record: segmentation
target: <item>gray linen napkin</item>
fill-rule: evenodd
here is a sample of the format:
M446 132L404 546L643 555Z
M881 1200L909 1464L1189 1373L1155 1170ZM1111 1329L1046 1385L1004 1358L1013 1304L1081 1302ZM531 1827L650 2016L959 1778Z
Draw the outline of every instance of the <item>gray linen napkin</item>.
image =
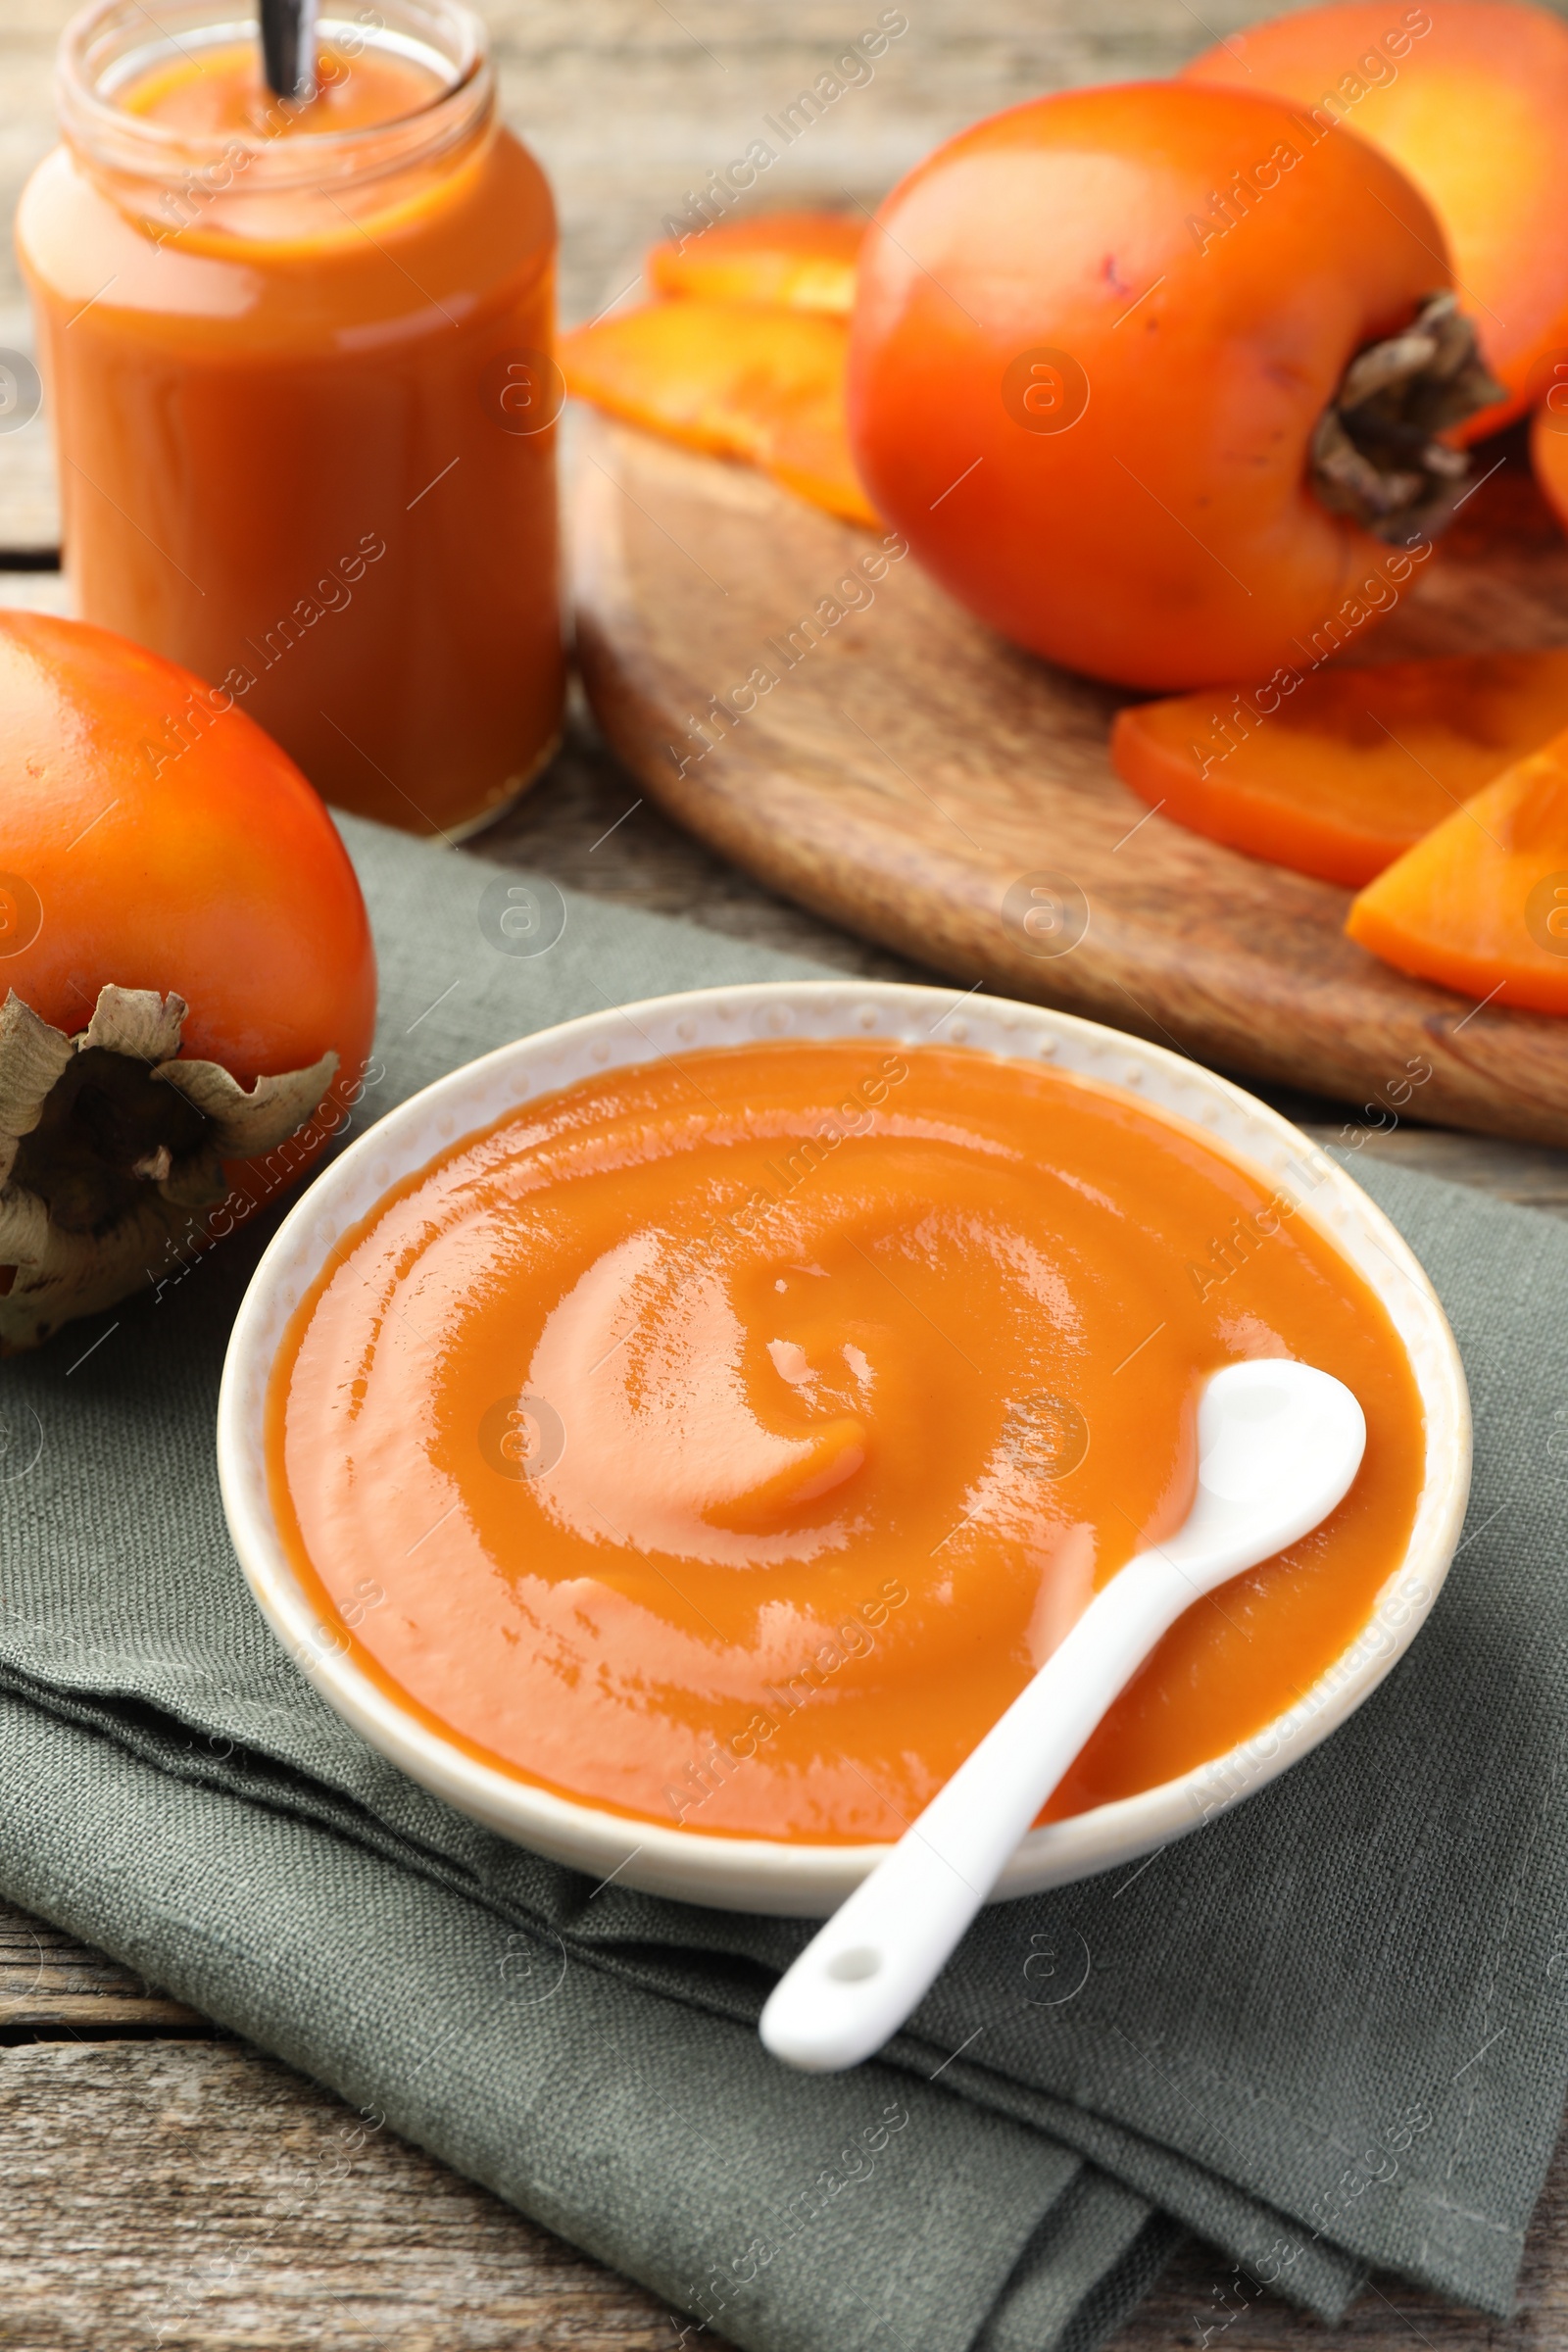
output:
M1359 1171L1428 1264L1461 1339L1478 1414L1472 1527L1432 1622L1382 1691L1333 1740L1271 1788L1138 1868L984 1914L915 2020L882 2059L845 2078L799 2078L764 2058L752 2027L768 1983L808 1933L798 1924L705 1912L589 1882L470 1825L363 1746L298 1676L251 1606L226 1541L212 1459L213 1402L229 1322L266 1232L224 1242L175 1285L0 1366L7 1448L0 1460L0 1888L270 2048L666 2298L674 2310L755 2351L1086 2352L1120 2321L1189 2226L1278 2289L1333 2317L1375 2264L1503 2313L1568 2085L1563 1661L1568 1616L1558 1527L1568 1487L1568 1407L1555 1400L1556 1335L1568 1306L1568 1231L1449 1187L1370 1167ZM370 1117L444 1069L507 1038L607 1003L725 979L808 974L810 965L573 897L552 947L523 956L497 917L515 875L346 821L376 927L384 989Z

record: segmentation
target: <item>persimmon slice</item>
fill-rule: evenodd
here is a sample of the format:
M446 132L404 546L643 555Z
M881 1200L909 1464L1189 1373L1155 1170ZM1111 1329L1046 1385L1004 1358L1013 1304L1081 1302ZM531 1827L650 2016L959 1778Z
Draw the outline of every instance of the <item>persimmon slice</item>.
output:
M1543 652L1453 657L1314 672L1286 688L1296 673L1279 672L1266 688L1209 690L1126 709L1112 727L1111 757L1118 773L1140 796L1188 828L1297 871L1356 888L1370 881L1457 809L1501 770L1568 726L1568 649Z
M846 323L829 316L778 306L746 305L694 298L657 303L611 316L563 337L558 354L569 392L625 420L695 449L755 464L812 503L846 519L874 528L879 520L859 485L850 454L845 421Z
M841 214L796 210L715 224L697 236L657 244L648 254L647 272L650 285L661 294L793 308L848 317L854 300L856 270L865 221Z
M1498 776L1380 875L1353 903L1345 929L1362 947L1399 969L1470 996L1552 1013L1568 1013L1568 730Z

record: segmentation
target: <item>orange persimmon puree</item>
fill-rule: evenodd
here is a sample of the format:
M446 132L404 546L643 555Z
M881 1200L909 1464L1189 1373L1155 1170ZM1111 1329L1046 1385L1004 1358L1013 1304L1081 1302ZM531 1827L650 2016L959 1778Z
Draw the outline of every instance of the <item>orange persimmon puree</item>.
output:
M484 822L534 776L559 732L563 690L554 427L528 388L543 391L553 334L555 217L549 189L533 157L495 120L489 69L463 72L369 9L324 27L314 99L279 102L264 85L258 41L214 27L163 37L157 10L138 12L151 64L125 70L33 175L18 207L18 245L36 306L59 443L64 530L78 613L180 662L208 684L137 748L156 777L239 702L335 806L417 832L440 834Z
M283 1539L328 1632L415 1714L504 1771L618 1814L703 1833L826 1842L895 1838L1060 1641L1099 1585L1185 1519L1195 1491L1195 1399L1206 1375L1240 1356L1297 1355L1346 1380L1367 1415L1366 1460L1347 1502L1311 1537L1188 1612L1111 1712L1049 1809L1053 1817L1146 1788L1224 1752L1290 1707L1353 1640L1405 1548L1422 1477L1424 1417L1405 1354L1381 1302L1308 1217L1188 1127L1118 1091L1015 1058L868 1040L745 1044L606 1073L520 1106L399 1184L339 1243L285 1332L268 1400L269 1478Z

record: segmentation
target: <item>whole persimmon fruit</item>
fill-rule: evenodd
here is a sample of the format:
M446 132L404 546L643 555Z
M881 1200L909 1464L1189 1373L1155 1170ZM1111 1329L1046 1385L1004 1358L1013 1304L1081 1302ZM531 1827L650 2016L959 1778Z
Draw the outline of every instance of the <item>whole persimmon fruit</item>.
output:
M178 1279L196 1252L274 1198L323 1150L358 1096L372 1036L377 980L367 913L350 860L323 805L292 761L233 702L177 665L97 626L9 611L0 623L0 1348L36 1345L65 1321Z
M1506 400L1480 412L1459 429L1463 441L1494 430L1538 400L1543 371L1568 341L1568 24L1554 11L1510 0L1425 0L1425 5L1390 5L1390 0L1342 0L1239 30L1184 67L1184 77L1278 94L1296 103L1316 127L1347 123L1393 159L1424 193L1445 227L1462 302L1475 319L1483 358L1506 390Z
M1313 139L1282 100L1162 81L1061 92L987 119L935 150L883 203L862 249L851 340L849 409L853 452L870 502L956 600L1010 638L1058 662L1132 686L1179 688L1311 665L1397 602L1413 559L1450 513L1468 462L1435 436L1495 393L1451 296L1444 235L1424 198L1391 161L1342 128Z

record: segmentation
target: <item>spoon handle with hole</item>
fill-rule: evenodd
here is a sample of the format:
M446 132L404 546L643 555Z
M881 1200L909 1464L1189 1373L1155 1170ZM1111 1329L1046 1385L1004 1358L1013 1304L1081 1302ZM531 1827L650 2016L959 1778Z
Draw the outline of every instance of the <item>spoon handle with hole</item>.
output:
M1193 1597L1193 1584L1164 1554L1149 1552L1134 1559L1097 1595L1058 1647L903 1837L830 1919L783 1977L761 2013L760 2036L774 2056L808 2072L853 2066L879 2048L906 2021L944 1966L1021 1839L1114 1698Z

